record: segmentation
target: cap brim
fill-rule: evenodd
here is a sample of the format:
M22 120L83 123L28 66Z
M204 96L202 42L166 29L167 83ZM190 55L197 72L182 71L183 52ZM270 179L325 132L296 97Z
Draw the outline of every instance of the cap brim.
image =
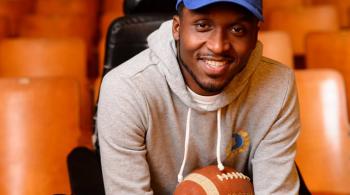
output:
M182 2L183 2L186 8L192 10L198 9L203 7L209 5L216 3L223 2L229 3L233 3L243 7L253 14L254 15L261 21L265 20L264 19L264 18L259 10L254 7L246 1L240 0L215 0L211 1L205 0L194 0L190 1L178 1L176 8L178 8L178 5Z

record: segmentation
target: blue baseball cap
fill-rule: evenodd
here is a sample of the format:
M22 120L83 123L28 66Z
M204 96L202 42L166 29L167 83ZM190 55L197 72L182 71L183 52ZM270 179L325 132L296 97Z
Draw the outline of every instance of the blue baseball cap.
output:
M182 1L187 9L193 10L215 3L224 2L233 3L242 6L254 15L261 21L265 20L264 19L262 13L262 0L177 0L176 7L177 10L179 5Z

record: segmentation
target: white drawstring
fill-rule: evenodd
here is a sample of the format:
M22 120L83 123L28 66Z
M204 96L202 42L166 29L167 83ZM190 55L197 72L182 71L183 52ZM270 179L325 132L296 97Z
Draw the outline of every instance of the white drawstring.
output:
M178 181L179 183L183 181L183 173L184 167L186 163L188 151L189 138L190 130L191 111L191 108L188 109L186 124L185 140L185 144L184 155L180 170L178 176Z
M179 183L183 181L183 173L185 165L187 160L188 150L189 140L190 130L191 112L191 108L188 109L188 110L186 122L185 139L184 155L180 170L178 174L178 181ZM221 161L220 153L221 137L221 110L220 108L217 112L217 132L218 130L216 154L217 158L218 168L221 172L224 168L224 167Z
M217 140L217 146L216 151L218 168L221 172L224 168L224 167L221 161L220 151L221 139L221 107L217 112L217 129L218 133Z

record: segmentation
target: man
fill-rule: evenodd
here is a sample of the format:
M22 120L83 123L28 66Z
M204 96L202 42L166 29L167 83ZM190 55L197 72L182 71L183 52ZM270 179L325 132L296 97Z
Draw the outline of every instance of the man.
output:
M294 163L296 141L299 131L299 118L298 103L294 80L293 71L275 61L262 57L262 45L257 39L259 24L263 19L261 11L261 0L177 0L178 14L172 20L165 23L148 37L149 48L111 71L104 78L101 90L97 120L103 173L106 194L172 194L178 182L195 169L217 163L219 170L224 166L229 166L248 175L253 181L255 194L298 194L299 180Z

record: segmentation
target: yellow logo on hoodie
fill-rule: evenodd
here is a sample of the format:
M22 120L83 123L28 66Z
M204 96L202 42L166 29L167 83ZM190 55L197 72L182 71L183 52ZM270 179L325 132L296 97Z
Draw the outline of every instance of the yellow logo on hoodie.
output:
M238 132L234 132L232 135L232 138L226 149L227 159L233 158L235 156L240 153L245 152L248 148L250 143L250 139L249 134L247 131L243 130L239 130Z

